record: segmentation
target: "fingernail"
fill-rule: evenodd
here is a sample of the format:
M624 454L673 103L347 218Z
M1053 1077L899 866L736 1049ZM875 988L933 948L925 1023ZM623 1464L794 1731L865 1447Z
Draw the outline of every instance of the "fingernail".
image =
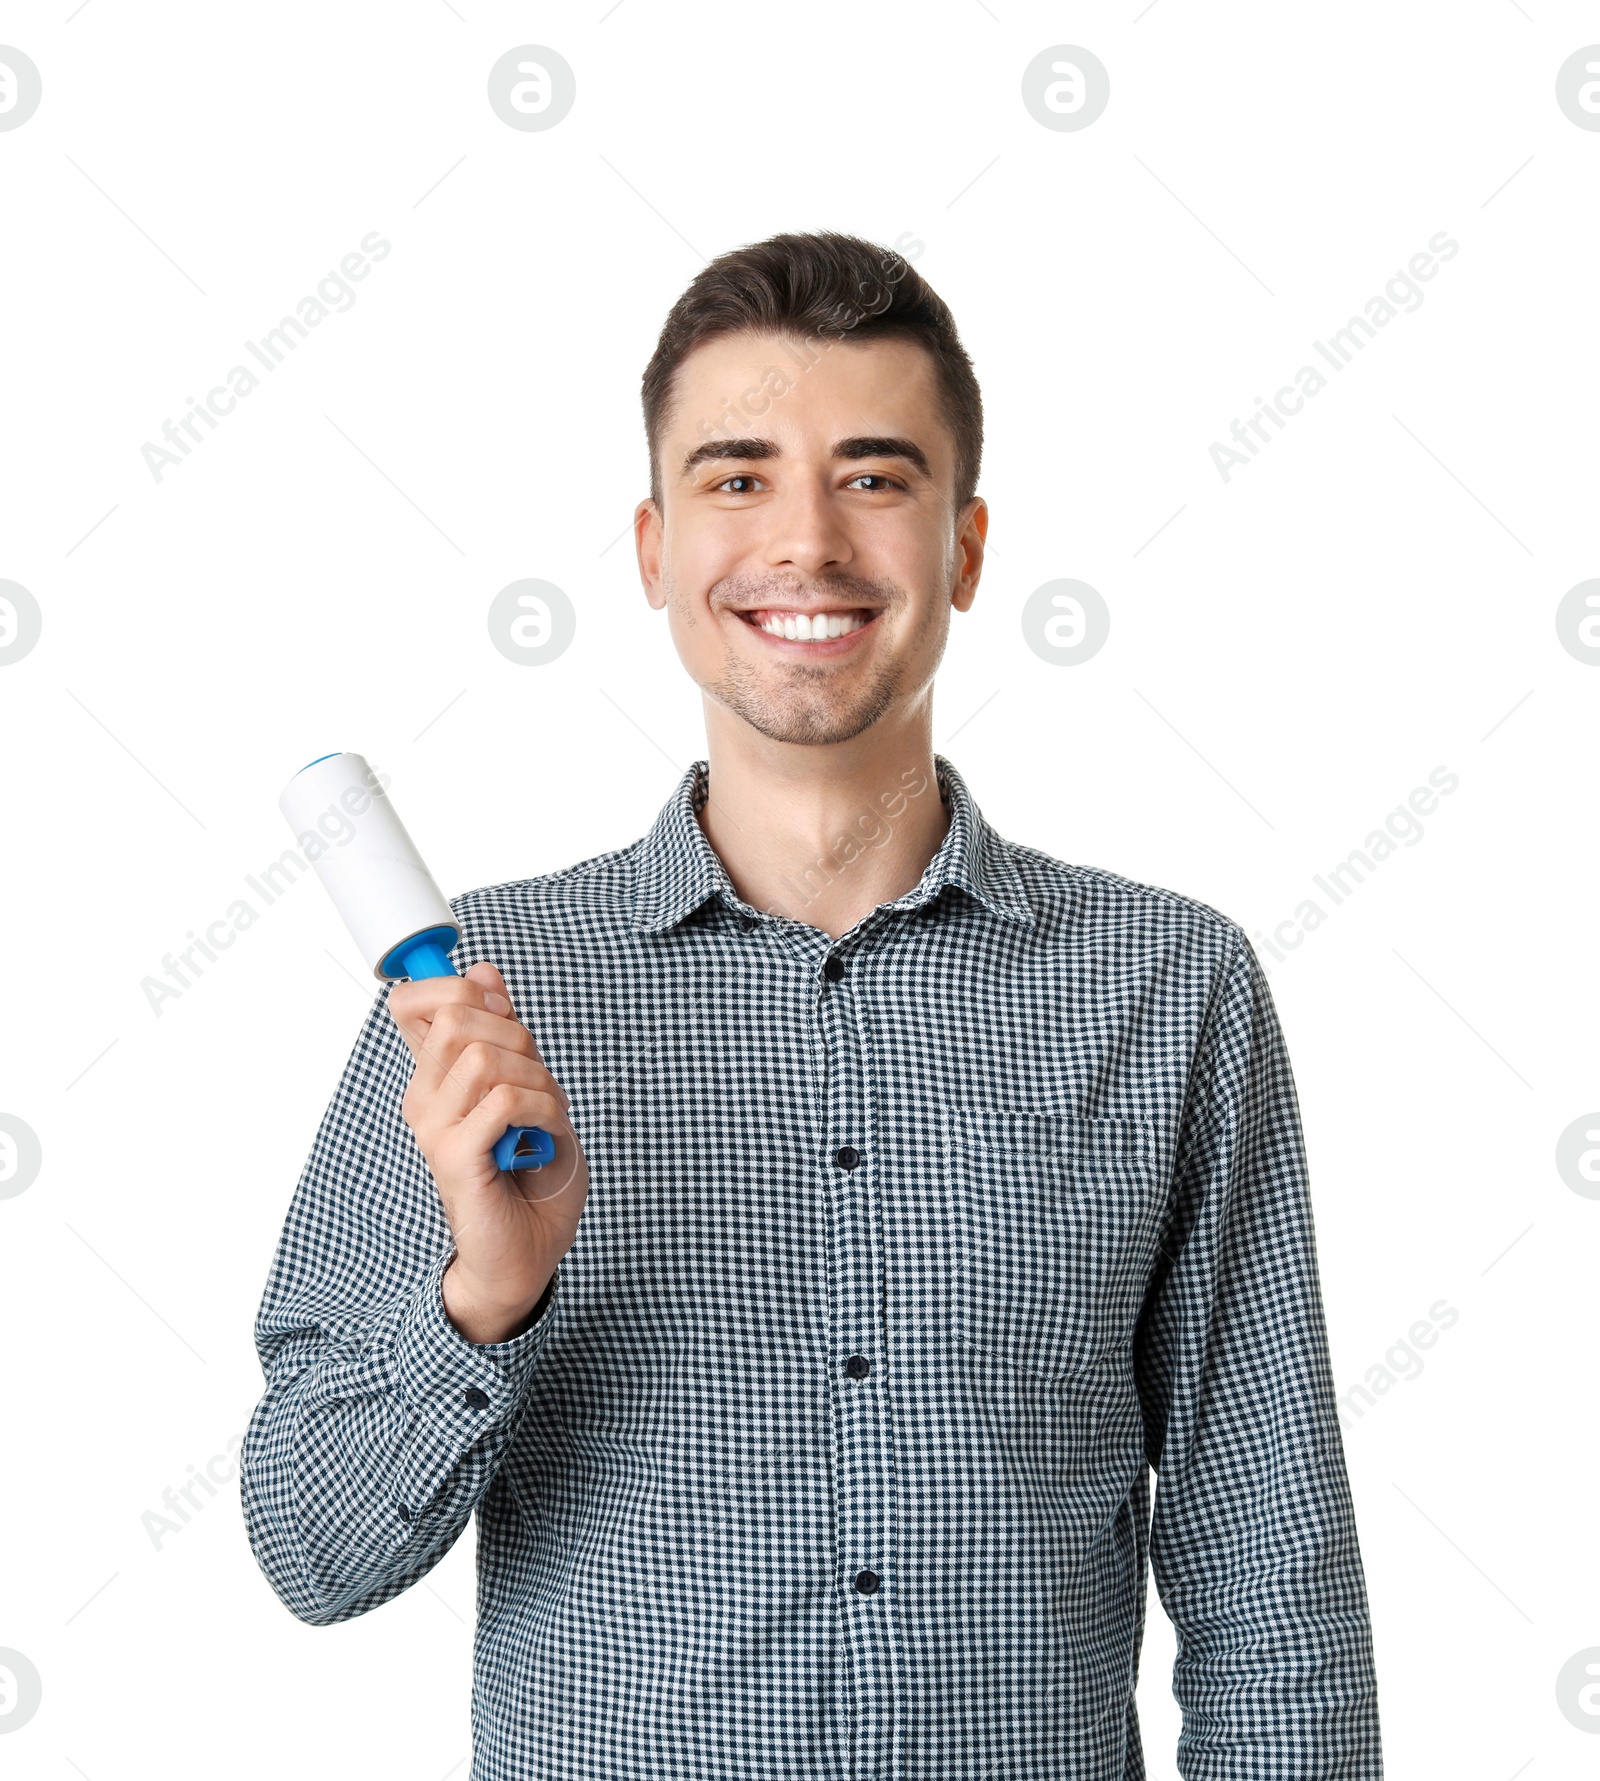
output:
M501 1015L510 1013L511 1005L508 999L495 991L486 991L484 998L485 1007L491 1012Z

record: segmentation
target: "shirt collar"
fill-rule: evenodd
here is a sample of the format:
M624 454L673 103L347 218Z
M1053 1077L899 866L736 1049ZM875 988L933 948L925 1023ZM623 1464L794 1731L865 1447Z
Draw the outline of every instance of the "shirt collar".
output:
M712 896L721 896L731 908L754 915L763 914L741 900L694 813L706 796L709 762L701 759L687 769L635 853L635 897L632 925L637 932L658 932L669 929ZM983 817L962 776L948 759L935 753L934 760L940 793L950 808L950 826L916 887L884 907L912 911L931 901L947 883L954 883L993 914L1031 927L1035 919L1018 868L1005 842Z

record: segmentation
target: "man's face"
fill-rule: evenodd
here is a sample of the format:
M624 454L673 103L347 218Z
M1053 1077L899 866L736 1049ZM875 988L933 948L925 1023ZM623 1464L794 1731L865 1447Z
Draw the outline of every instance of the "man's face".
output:
M806 344L770 335L737 335L706 342L681 364L659 450L663 512L642 501L634 518L641 573L651 606L667 608L675 647L704 694L772 740L810 745L844 742L924 701L946 644L952 606L966 611L975 595L988 512L978 496L953 512L954 441L941 412L930 356L910 340Z

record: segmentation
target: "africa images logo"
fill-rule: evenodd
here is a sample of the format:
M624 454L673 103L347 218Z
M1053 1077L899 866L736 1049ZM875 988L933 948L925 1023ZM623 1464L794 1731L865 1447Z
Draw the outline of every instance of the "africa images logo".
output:
M1377 334L1400 313L1414 313L1426 300L1421 284L1436 278L1440 265L1456 257L1460 245L1441 229L1430 238L1426 250L1412 256L1405 271L1396 270L1380 292L1367 300L1362 314L1353 315L1326 340L1313 340L1313 350L1334 373L1342 372ZM1293 382L1278 389L1269 403L1257 395L1255 412L1247 422L1234 418L1229 433L1235 445L1213 440L1208 452L1224 483L1228 483L1234 469L1248 465L1273 436L1268 425L1280 432L1304 409L1306 401L1326 388L1330 380L1316 365L1304 364L1293 374Z
M300 299L293 315L286 314L258 340L245 340L246 352L269 374L281 365L325 318L352 309L358 297L351 285L368 277L372 266L387 257L392 247L375 229L362 238L357 249L343 256L338 271L328 270L313 291ZM141 455L158 485L165 470L179 466L205 437L197 423L214 432L220 420L234 412L240 399L254 392L263 379L247 365L238 362L225 375L227 384L219 383L208 392L203 403L188 395L188 411L176 422L167 417L160 431L164 445L146 439L141 446Z

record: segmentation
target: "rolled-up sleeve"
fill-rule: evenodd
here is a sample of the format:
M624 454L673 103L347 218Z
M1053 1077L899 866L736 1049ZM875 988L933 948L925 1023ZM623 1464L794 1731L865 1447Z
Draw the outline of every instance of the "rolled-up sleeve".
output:
M1320 1293L1307 1168L1296 1093L1283 1036L1259 961L1241 930L1234 929L1206 1011L1177 1140L1162 1255L1140 1316L1134 1351L1149 1459L1157 1479L1150 1535L1151 1564L1161 1602L1178 1635L1172 1688L1184 1716L1176 1764L1187 1781L1379 1781L1383 1771L1368 1603L1343 1452Z
M267 1387L250 1420L241 1452L241 1497L250 1544L274 1591L298 1618L317 1626L349 1619L395 1596L428 1572L453 1544L492 1481L519 1419L526 1382L559 1312L559 1265L528 1328L507 1342L472 1344L448 1321L440 1281L455 1252L451 1231L425 1159L400 1111L413 1060L388 1011L386 989L370 1009L316 1136L287 1215L255 1323L255 1340Z

